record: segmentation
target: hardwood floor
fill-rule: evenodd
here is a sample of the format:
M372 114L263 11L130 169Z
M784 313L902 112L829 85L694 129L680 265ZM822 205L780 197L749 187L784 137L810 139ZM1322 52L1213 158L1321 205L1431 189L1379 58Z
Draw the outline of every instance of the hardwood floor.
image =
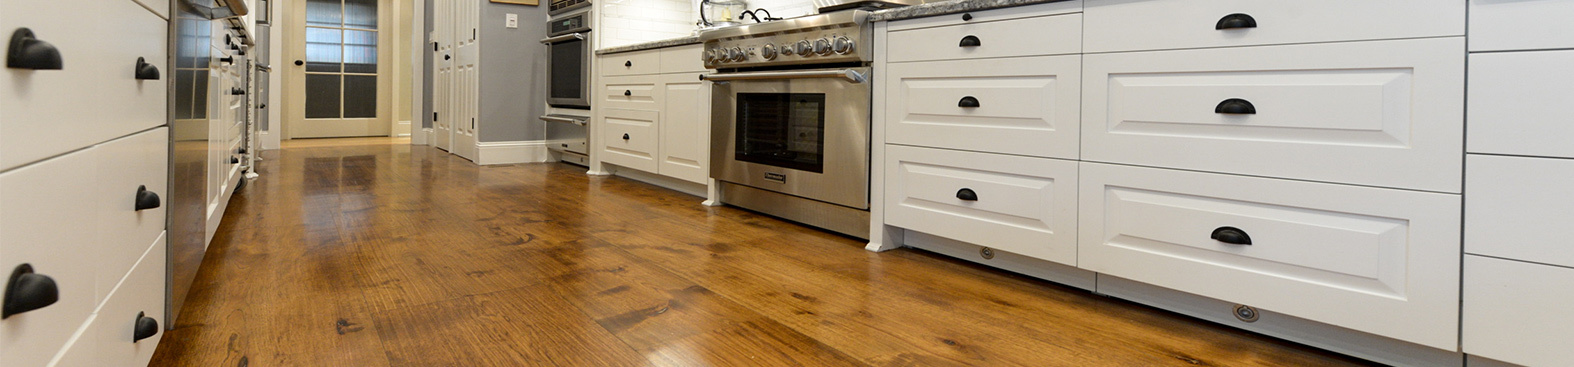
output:
M971 365L1004 366L1304 366L1361 364L1340 356L908 248L871 254L857 241L737 209L701 207L699 198L620 178L586 176L580 168L555 163L480 167L438 150L401 144L326 146L265 152L260 179L249 182L236 196L211 247L183 311L158 348L154 366L948 366Z

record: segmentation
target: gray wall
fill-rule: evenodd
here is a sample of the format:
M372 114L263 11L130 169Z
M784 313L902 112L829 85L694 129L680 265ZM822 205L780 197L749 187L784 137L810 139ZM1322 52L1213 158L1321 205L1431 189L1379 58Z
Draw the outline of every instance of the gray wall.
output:
M480 107L478 125L478 134L482 142L544 140L544 123L537 118L545 112L547 48L538 41L546 37L547 7L486 2L481 2L480 27ZM506 13L518 14L519 27L515 29L505 28Z

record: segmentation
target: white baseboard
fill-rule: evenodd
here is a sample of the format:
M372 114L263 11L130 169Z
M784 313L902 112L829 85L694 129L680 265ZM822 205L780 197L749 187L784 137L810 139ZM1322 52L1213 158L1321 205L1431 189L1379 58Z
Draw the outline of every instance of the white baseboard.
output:
M433 129L429 128L423 128L412 132L411 145L429 145L432 140Z
M529 163L545 162L550 159L545 140L541 141L478 142L476 163L482 165Z
M614 175L681 192L702 198L706 198L707 190L706 185L675 178L647 172L631 168L617 166L605 163L603 164L609 167L616 167L611 170Z

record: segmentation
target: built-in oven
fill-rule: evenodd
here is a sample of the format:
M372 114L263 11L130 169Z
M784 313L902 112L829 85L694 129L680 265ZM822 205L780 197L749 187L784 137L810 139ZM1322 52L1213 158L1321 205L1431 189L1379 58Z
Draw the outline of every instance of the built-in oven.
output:
M548 46L548 67L549 91L547 101L550 106L564 108L590 108L590 73L591 43L589 39L591 13L589 7L556 15L549 18L549 28L548 37L539 41Z

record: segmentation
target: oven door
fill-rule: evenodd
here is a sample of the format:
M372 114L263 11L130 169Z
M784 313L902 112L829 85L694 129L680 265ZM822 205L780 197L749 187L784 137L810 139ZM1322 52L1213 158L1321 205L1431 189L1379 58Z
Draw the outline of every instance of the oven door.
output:
M549 87L548 104L554 107L590 108L589 42L587 32L566 34L541 40L542 43L548 45L548 61Z
M869 208L871 88L869 68L840 68L797 71L708 74L703 78L713 82L712 178L733 183L860 209Z

